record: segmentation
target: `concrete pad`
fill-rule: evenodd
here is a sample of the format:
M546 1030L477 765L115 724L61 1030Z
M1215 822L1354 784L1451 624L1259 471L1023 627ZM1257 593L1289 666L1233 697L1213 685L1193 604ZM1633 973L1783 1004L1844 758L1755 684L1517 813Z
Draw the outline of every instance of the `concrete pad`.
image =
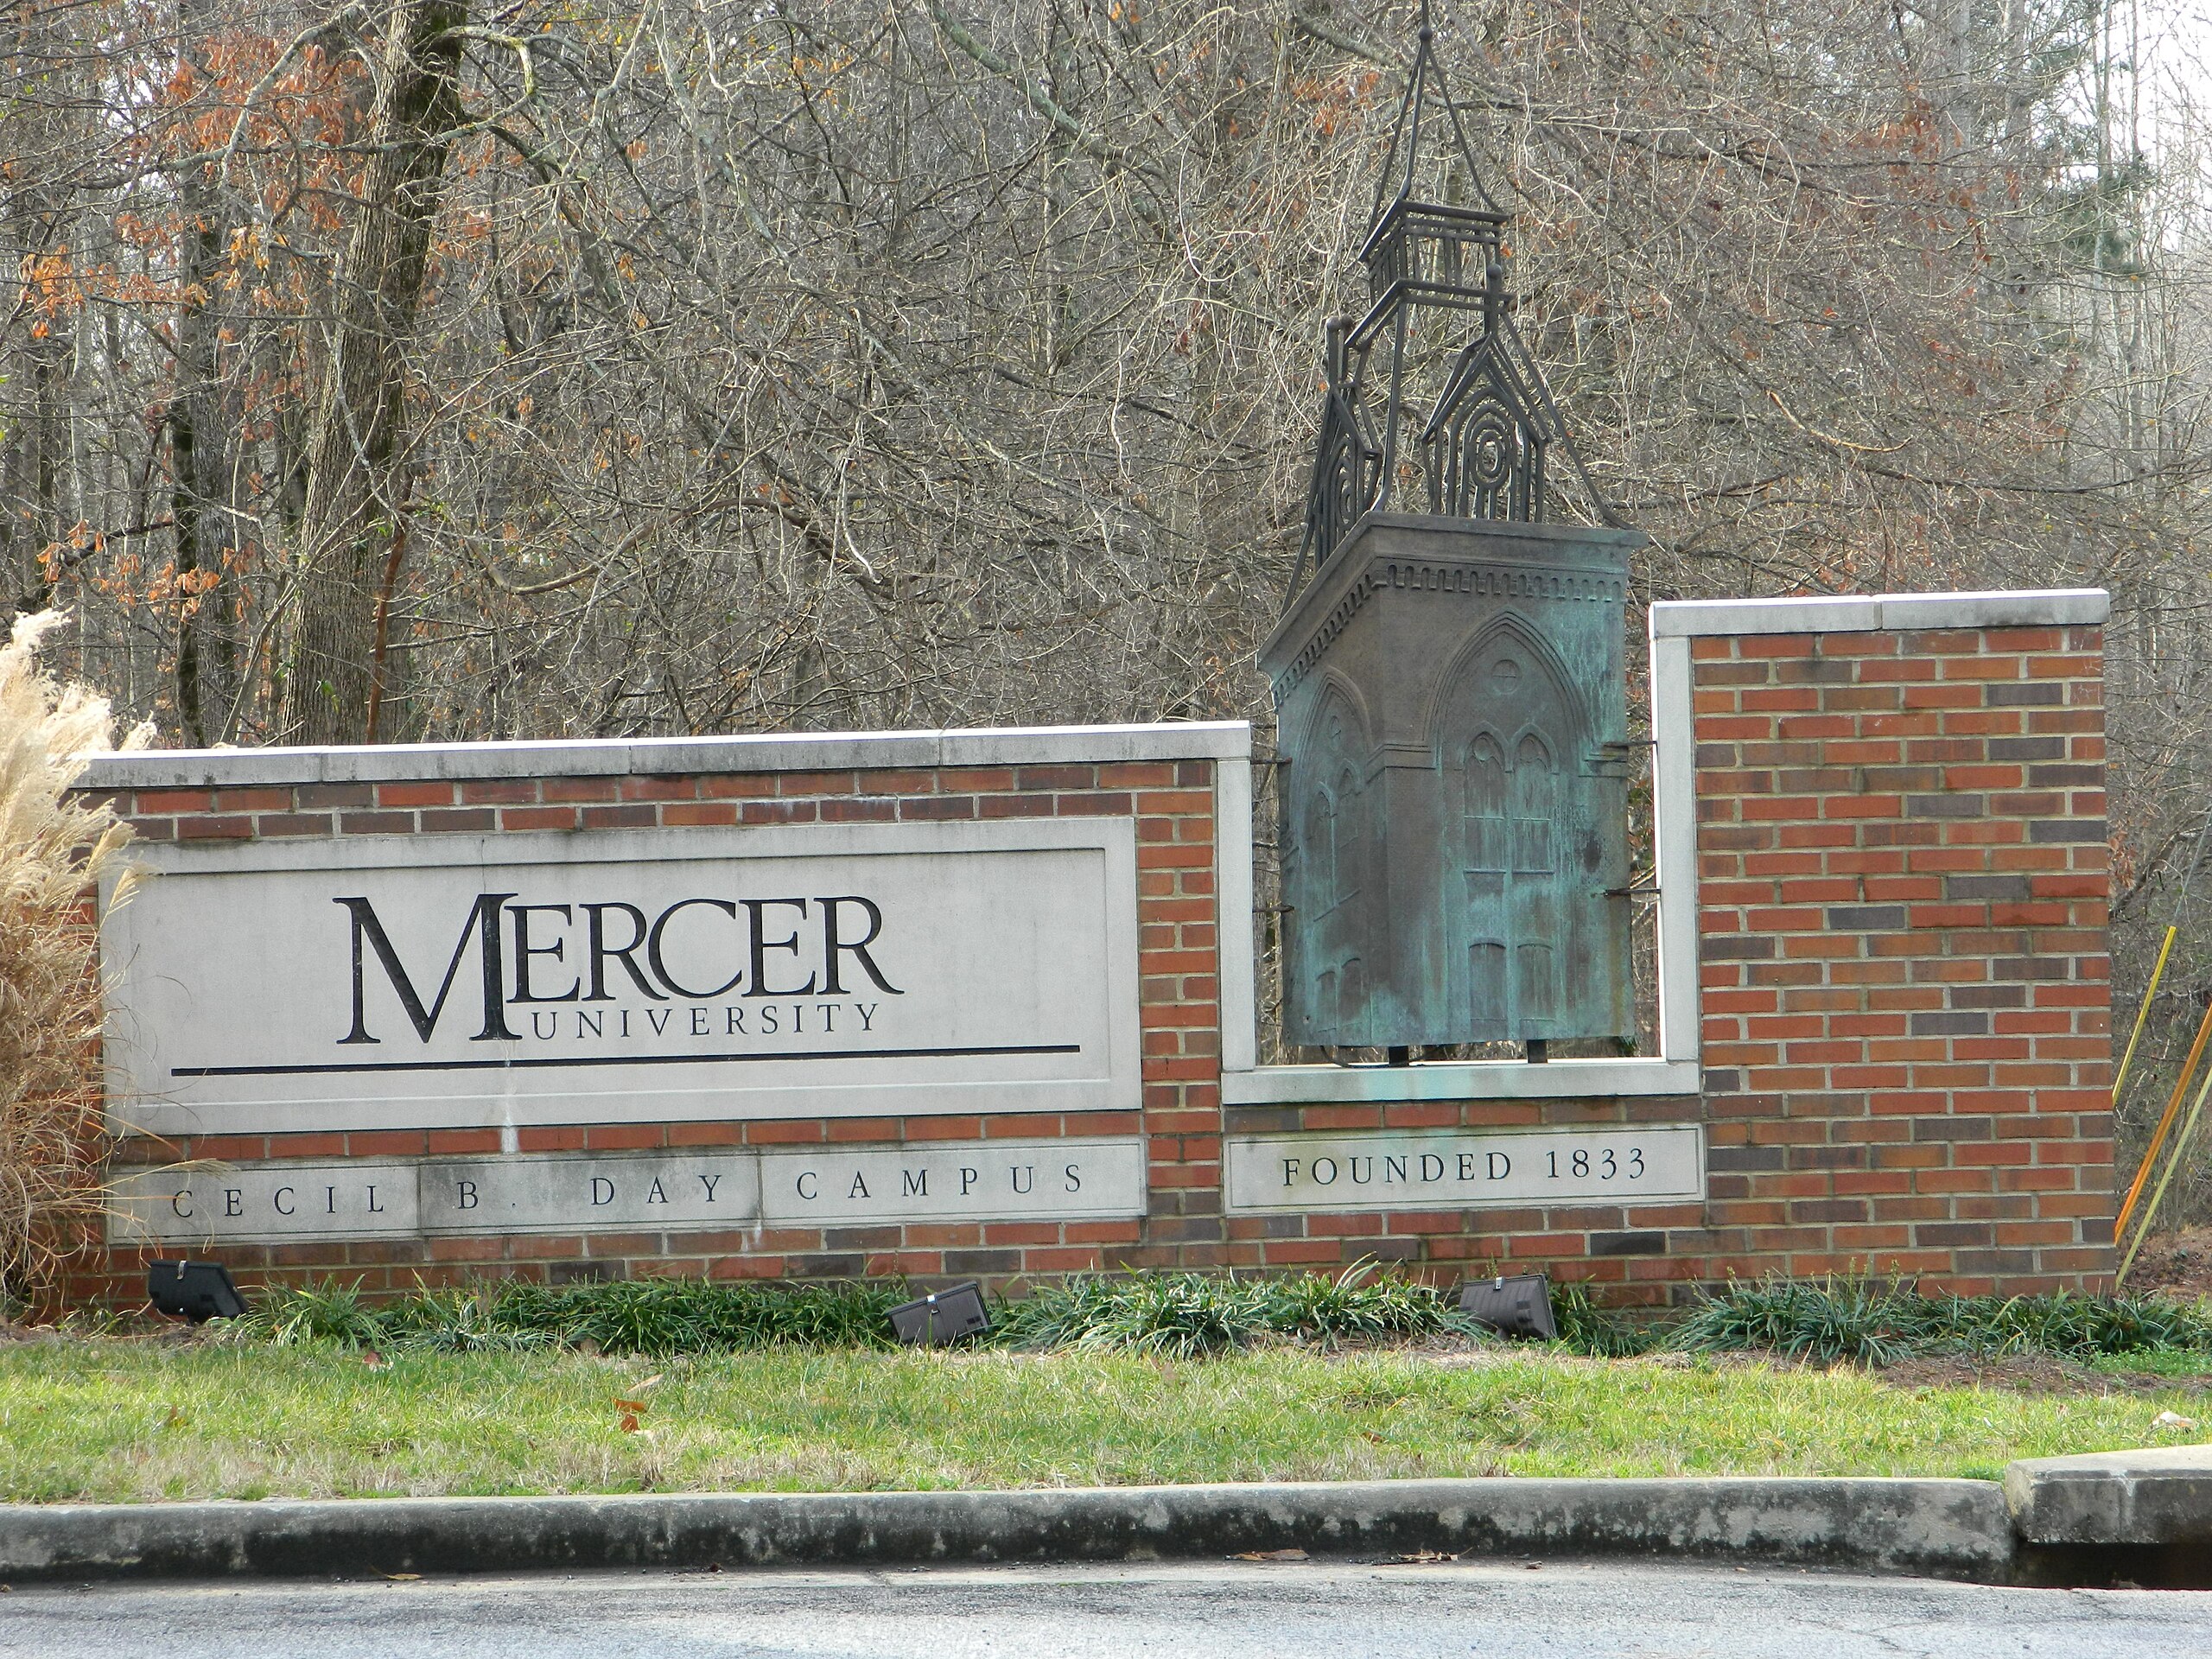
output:
M2058 1546L2212 1544L2212 1444L2015 1461L2005 1471L2003 1490L2015 1530L2024 1543Z

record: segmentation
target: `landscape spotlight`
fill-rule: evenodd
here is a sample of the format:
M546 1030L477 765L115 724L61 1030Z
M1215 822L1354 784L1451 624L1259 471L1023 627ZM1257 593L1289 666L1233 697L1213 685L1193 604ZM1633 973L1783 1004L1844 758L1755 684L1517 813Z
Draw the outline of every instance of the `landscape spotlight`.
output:
M1547 1274L1537 1273L1465 1282L1460 1294L1459 1311L1504 1336L1556 1340L1557 1330L1552 1310Z
M990 1325L977 1281L968 1281L891 1308L889 1317L895 1337L902 1343L918 1345L943 1345L988 1330Z
M218 1262L188 1261L156 1261L149 1264L148 1273L148 1297L164 1314L184 1319L196 1325L214 1318L236 1319L246 1313L246 1305L226 1268Z

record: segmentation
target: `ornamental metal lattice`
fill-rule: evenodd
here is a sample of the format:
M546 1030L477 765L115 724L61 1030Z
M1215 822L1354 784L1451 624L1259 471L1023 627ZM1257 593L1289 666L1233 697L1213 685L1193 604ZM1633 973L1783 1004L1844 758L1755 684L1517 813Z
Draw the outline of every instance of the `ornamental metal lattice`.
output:
M1367 268L1370 305L1361 319L1333 319L1326 329L1324 411L1309 496L1300 575L1325 563L1367 512L1395 510L1504 523L1546 519L1548 450L1565 438L1564 425L1540 371L1513 328L1505 282L1504 228L1509 222L1484 185L1434 50L1434 31L1425 21L1359 255ZM1479 331L1456 352L1440 348L1459 313L1477 313Z

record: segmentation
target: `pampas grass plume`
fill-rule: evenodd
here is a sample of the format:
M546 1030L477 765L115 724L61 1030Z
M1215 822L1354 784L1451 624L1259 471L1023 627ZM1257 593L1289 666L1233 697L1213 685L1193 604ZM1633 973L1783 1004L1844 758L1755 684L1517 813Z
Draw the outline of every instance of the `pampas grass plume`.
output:
M67 620L52 610L17 618L0 653L0 1298L18 1302L49 1287L71 1250L85 1243L101 1211L105 1132L99 1077L100 1005L96 925L91 895L103 875L118 868L130 832L104 803L88 803L69 794L90 753L118 747L109 702L86 687L55 681L37 661L41 639ZM152 728L142 725L119 747L144 747ZM115 899L128 892L129 871L120 868Z

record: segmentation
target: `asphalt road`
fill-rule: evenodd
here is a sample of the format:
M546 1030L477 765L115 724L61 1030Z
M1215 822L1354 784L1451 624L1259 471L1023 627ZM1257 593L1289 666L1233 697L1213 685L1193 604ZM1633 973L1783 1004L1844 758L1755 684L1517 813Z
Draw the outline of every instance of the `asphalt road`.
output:
M111 1656L113 1659L1106 1659L1142 1655L1185 1659L1828 1659L1832 1656L2035 1656L2039 1659L2212 1655L2212 1592L2018 1590L1833 1574L1550 1562L1486 1562L1378 1567L1303 1563L1103 1567L596 1574L352 1583L301 1581L123 1586L17 1586L0 1599L0 1656Z

